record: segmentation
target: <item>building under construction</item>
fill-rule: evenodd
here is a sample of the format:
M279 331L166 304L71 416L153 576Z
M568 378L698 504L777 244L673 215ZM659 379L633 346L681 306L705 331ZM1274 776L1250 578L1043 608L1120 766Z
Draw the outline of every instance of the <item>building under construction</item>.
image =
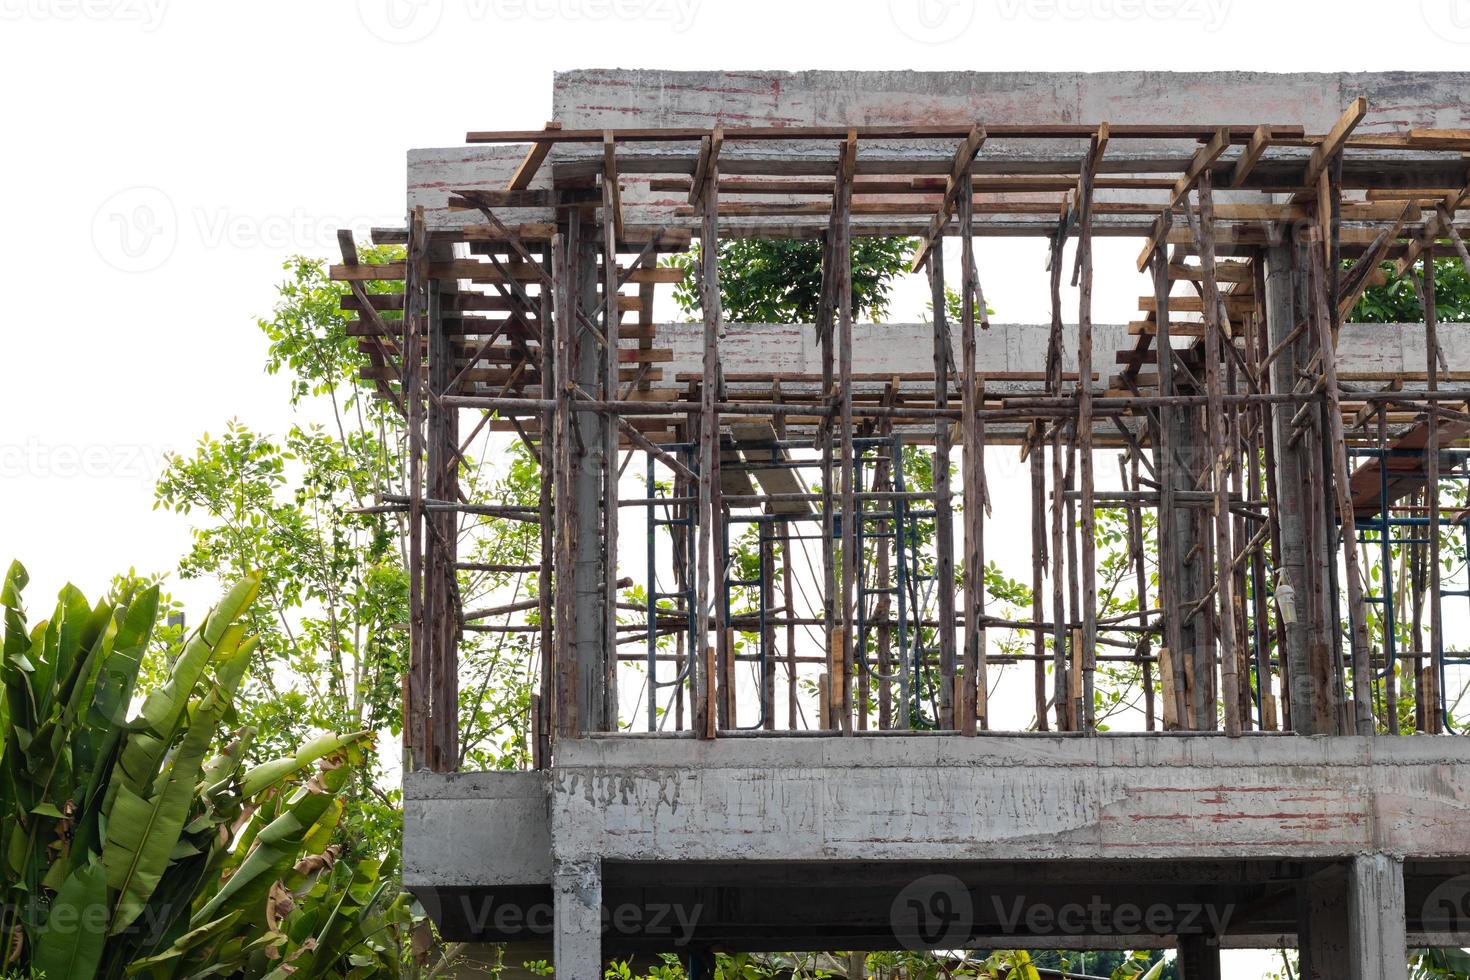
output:
M678 951L696 976L712 950L1177 948L1188 980L1218 977L1220 948L1298 946L1303 977L1405 978L1405 948L1470 942L1470 745L1453 736L1470 643L1465 580L1470 462L1470 339L1437 319L1435 258L1470 264L1470 75L695 73L591 71L556 76L553 122L520 132L470 132L464 146L409 154L408 222L376 237L407 246L403 264L368 265L346 236L340 278L371 381L408 418L407 495L386 501L409 521L413 656L405 692L405 880L451 938L552 944L558 977L601 978L604 957ZM459 649L471 631L537 635L539 690L529 706L533 772L460 773ZM751 238L810 243L814 323L740 324L721 313L721 257ZM933 304L924 323L855 323L854 256L866 239L907 238ZM518 441L540 464L539 506L465 504L459 479L469 445L487 430ZM996 236L1041 241L1033 289L1052 300L1049 323L990 323L982 249ZM463 560L460 542L485 520L538 525L542 560L516 568ZM1417 290L1422 322L1360 323L1350 316L1367 290L1391 280ZM1138 312L1128 324L1093 323L1093 285L1103 276L1137 278ZM460 600L476 574L523 574L532 598L476 610ZM655 304L674 289L697 311L689 323L658 322ZM1095 262L1095 244L1129 239L1128 268ZM398 278L402 294L365 288Z

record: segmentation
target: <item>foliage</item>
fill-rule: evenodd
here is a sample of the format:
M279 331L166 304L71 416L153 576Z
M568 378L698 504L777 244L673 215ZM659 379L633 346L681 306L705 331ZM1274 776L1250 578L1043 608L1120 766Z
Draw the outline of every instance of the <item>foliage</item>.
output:
M395 928L404 936L412 925L402 901L384 894L375 862L344 862L333 835L344 808L339 796L369 734L321 734L281 757L250 766L245 757L256 732L237 723L236 698L259 640L248 632L248 612L261 587L258 573L241 578L195 630L170 646L167 681L142 689L137 682L163 605L158 587L123 578L120 589L93 607L73 586L62 590L53 616L31 627L21 601L28 574L15 562L0 593L5 615L3 662L5 740L0 761L0 809L6 821L5 967L54 977L193 976L202 969L234 976L359 976L392 968L402 954L389 940Z
M156 505L190 517L194 540L178 569L185 578L234 577L251 568L263 571L262 595L250 615L250 628L261 638L255 662L242 687L240 713L260 734L253 752L282 750L313 729L365 729L397 736L401 725L401 682L408 661L406 525L398 513L368 513L384 494L404 493L404 424L393 405L371 396L374 384L358 376L368 364L340 306L347 286L330 280L325 263L298 257L288 261L276 308L258 323L268 342L266 370L286 376L298 421L277 437L232 420L220 435L203 435L192 453L172 455L156 487ZM464 763L480 768L516 768L527 763L526 732L536 646L534 634L470 634L461 643ZM383 853L397 846L399 792L382 786L387 764L372 752L345 791L352 802L348 824L365 852ZM468 456L462 465L461 484L472 502L535 504L539 479L533 459L518 445L501 457L510 465L489 467ZM533 524L495 520L461 550L464 560L525 566L538 560L539 544ZM479 573L460 578L467 612L483 597L508 593L523 599L533 584L519 574ZM401 259L401 249L362 248L362 262L379 264ZM370 281L368 292L386 292L390 284Z
M822 288L822 243L815 239L786 240L728 239L718 242L722 314L730 321L748 323L812 323L816 320ZM852 316L881 321L887 313L889 297L895 277L906 271L914 248L914 239L863 237L852 242ZM685 314L696 314L701 308L698 274L700 250L697 245L689 251L669 257L666 264L685 270L685 278L674 288L674 299Z
M1423 310L1419 297L1420 277L1417 269L1401 277L1393 277L1394 263L1384 263L1382 267L1389 278L1385 284L1368 288L1353 309L1350 320L1365 322L1419 322L1423 320ZM1457 254L1434 259L1436 294L1436 315L1439 322L1470 322L1470 275Z

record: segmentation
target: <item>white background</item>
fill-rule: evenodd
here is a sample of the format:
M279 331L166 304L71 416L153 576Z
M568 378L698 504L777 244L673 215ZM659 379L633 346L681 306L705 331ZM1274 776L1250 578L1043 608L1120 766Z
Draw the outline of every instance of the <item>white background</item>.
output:
M584 67L701 69L1266 70L1463 70L1470 61L1470 0L1291 2L1280 0L735 0L370 0L338 2L159 0L0 0L0 222L6 308L0 330L0 562L19 557L31 568L33 612L69 577L92 595L118 570L170 570L188 543L184 520L152 509L152 485L166 451L181 451L235 417L262 431L280 432L289 422L284 383L263 373L265 340L253 321L272 306L283 259L296 252L335 257L334 229L401 221L408 147L457 145L467 129L532 128L549 118L552 71ZM1041 243L981 243L979 258L989 301L1002 321L1046 321ZM1123 322L1135 306L1139 283L1125 275L1137 243L1099 243L1095 320ZM891 319L917 317L923 290L905 289ZM1262 959L1230 954L1227 976L1255 977ZM214 586L175 585L197 616Z

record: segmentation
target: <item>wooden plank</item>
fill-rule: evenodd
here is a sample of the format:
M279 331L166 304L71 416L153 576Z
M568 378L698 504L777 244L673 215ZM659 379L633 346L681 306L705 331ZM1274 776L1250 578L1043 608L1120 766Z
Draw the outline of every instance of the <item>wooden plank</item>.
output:
M936 240L940 238L953 212L956 200L961 195L960 184L961 176L969 177L969 168L987 138L986 130L977 123L969 131L956 149L946 184L943 201L931 222L927 233L921 240L911 264L911 271L916 271L922 267ZM972 192L966 191L966 197L972 199Z
M1233 169L1230 186L1234 188L1241 188L1269 146L1272 140L1272 132L1270 126L1262 125L1258 128Z
M773 425L767 421L732 425L731 434L745 461L753 465L765 460L776 461L789 461L790 457L788 451L768 445L777 441L777 434ZM788 467L754 468L749 473L765 494L791 494L808 492L794 470ZM766 512L776 514L811 514L811 502L786 500L770 502L766 505Z
M508 262L503 264L510 276L503 275L493 264L470 259L430 263L427 270L431 279L461 279L479 283L504 282L510 280L524 283L540 281L541 275L535 268L524 262ZM386 281L403 280L405 272L405 264L400 262L380 264L334 264L329 267L329 277L335 281ZM673 284L682 281L684 273L681 269L662 267L639 267L625 273L625 282L640 284Z
M607 201L605 208L611 211L615 235L612 247L615 254L617 241L622 241L624 228L624 217L621 199L621 190L616 159L616 144L613 134L610 130L605 133L604 144L604 163L603 180L606 187Z
M521 163L507 183L506 190L512 191L523 190L529 187L544 160L554 145L553 141L545 139L537 139L533 141ZM550 133L562 131L562 123L555 121L548 121L545 125L543 133ZM522 139L513 142L524 142Z
M1333 156L1342 149L1343 145L1352 132L1367 114L1368 102L1365 97L1360 96L1353 101L1313 151L1307 165L1303 184L1308 187L1314 187Z

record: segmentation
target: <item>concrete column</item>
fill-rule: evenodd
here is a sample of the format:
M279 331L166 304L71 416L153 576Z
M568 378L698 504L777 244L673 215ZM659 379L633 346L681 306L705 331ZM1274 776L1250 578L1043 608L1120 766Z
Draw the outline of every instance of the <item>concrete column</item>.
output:
M1299 975L1302 980L1340 980L1349 974L1348 882L1345 868L1337 867L1313 876L1303 883L1298 896L1298 929Z
M553 941L553 963L557 980L601 980L603 973L601 941L602 925L602 872L600 858L594 857L574 859L556 858L553 863L554 918Z
M608 420L596 413L573 412L572 466L573 472L573 516L575 540L575 633L572 639L577 677L579 729L583 732L607 731L611 726L607 716L606 617L612 615L604 603L604 564L611 542L604 541L602 519L606 449L604 435ZM582 312L595 323L598 311L598 276L601 253L594 226L584 220L571 274L572 288ZM570 367L573 379L585 391L596 392L601 384L603 355L599 343L579 317L571 325L575 344Z
M1295 592L1296 621L1285 626L1286 648L1284 652L1293 730L1306 734L1331 734L1316 708L1320 702L1309 660L1310 599L1306 565L1307 551L1305 500L1306 479L1299 448L1291 448L1291 422L1296 406L1275 406L1271 411L1278 492L1277 509L1282 544L1280 565L1285 571L1284 582ZM1271 246L1266 253L1266 315L1269 340L1273 349L1290 335L1296 324L1293 249L1289 243ZM1297 363L1293 344L1270 365L1272 391L1289 393L1295 382ZM1279 589L1283 579L1276 579Z
M1201 935L1180 936L1178 943L1178 973L1181 980L1221 980L1220 951L1217 939Z
M1350 928L1349 943L1351 980L1407 980L1406 917L1402 859L1386 854L1378 853L1354 857L1349 874L1348 907Z

